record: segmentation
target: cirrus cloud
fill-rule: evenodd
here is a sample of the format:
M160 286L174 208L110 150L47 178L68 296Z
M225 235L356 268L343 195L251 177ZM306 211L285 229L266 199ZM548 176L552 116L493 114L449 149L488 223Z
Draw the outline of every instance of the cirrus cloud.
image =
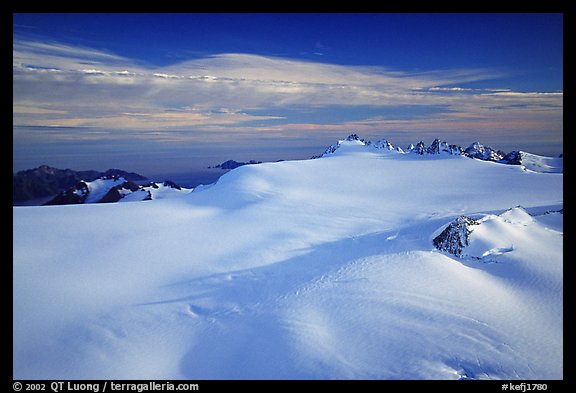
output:
M336 130L346 127L418 130L475 130L514 129L521 128L539 130L551 126L556 134L562 134L563 92L517 92L505 87L475 87L491 84L504 76L501 71L482 69L431 70L422 72L395 70L379 67L339 65L249 54L228 53L191 60L164 67L143 64L105 51L53 42L40 42L16 37L13 48L13 120L16 127L86 127L111 129L120 135L125 130L182 130L204 128L214 130L249 130L267 132L295 129L312 130L330 127ZM319 108L330 106L389 108L427 106L436 108L424 117L420 116L389 119L385 116L361 119L353 118L332 122L326 119L317 119L324 125L316 127L310 121L302 122L290 117L274 115L278 108L297 107Z

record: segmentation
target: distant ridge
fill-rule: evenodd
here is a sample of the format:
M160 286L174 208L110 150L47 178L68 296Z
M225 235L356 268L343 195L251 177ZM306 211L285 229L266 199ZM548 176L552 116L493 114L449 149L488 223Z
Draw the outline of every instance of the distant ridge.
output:
M93 170L77 171L70 169L59 169L46 165L42 165L36 168L20 171L13 175L13 202L18 202L38 198L52 196L57 194L74 186L81 181L92 181L102 177L110 177L119 176L123 177L127 180L134 181L149 180L145 177L136 173L113 168L103 172Z
M240 162L233 160L228 160L224 162L213 167L214 168L225 170L231 170L241 166L248 165L260 164L263 162L252 160L248 162ZM213 168L209 166L208 168Z
M387 139L381 139L376 142L372 142L359 137L357 134L353 133L343 140L339 140L337 144L329 146L321 155L310 157L313 159L329 156L338 150L342 143L347 142L355 142L378 149L384 149L404 154L433 155L443 154L456 155L460 155L471 158L511 165L521 165L532 171L551 173L563 173L563 159L561 154L560 157L546 157L533 154L518 150L514 150L508 153L483 145L477 141L472 143L466 149L454 144L450 144L437 138L427 147L422 140L415 145L411 144L404 149L398 147L394 147Z

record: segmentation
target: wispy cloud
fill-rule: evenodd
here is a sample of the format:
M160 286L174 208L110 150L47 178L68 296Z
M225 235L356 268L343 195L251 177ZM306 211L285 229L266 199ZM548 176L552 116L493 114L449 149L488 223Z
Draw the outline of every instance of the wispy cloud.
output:
M537 128L550 124L562 128L563 92L515 92L505 86L497 88L470 88L467 84L486 84L504 77L501 72L488 69L459 69L416 72L386 69L382 67L348 66L244 54L223 54L183 62L165 67L155 67L104 51L52 42L41 42L15 38L13 54L13 118L15 126L84 127L114 129L119 135L125 130L183 130L201 127L212 130L232 130L275 131L281 129L315 130L330 127L335 130L351 127L365 128L440 129ZM388 119L384 117L332 122L322 119L323 124L299 123L288 117L271 115L278 107L303 106L310 108L332 106L387 108L414 105L438 108L425 116Z

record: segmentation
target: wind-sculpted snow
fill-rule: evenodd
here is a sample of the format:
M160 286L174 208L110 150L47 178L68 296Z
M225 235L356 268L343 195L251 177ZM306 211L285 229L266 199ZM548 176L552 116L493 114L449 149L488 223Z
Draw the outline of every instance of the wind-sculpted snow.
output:
M559 173L536 173L515 165L505 165L446 154L420 156L372 147L357 140L344 141L334 153L320 159L248 165L228 172L215 184L177 198L153 200L145 203L77 205L13 208L14 379L525 379L563 379L562 265L563 175ZM431 241L459 215L478 219L461 259L436 249Z

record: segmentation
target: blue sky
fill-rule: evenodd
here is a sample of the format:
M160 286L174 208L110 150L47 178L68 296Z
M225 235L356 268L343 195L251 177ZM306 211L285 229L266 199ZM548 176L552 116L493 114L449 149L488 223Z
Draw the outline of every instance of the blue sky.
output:
M229 158L270 160L304 158L352 132L373 140L384 138L399 146L422 140L428 144L436 137L464 146L477 140L504 150L521 149L543 154L561 154L563 143L563 19L561 14L15 14L13 20L13 112L14 170L46 164L77 169L106 169L112 165L149 174L186 171L217 163Z

